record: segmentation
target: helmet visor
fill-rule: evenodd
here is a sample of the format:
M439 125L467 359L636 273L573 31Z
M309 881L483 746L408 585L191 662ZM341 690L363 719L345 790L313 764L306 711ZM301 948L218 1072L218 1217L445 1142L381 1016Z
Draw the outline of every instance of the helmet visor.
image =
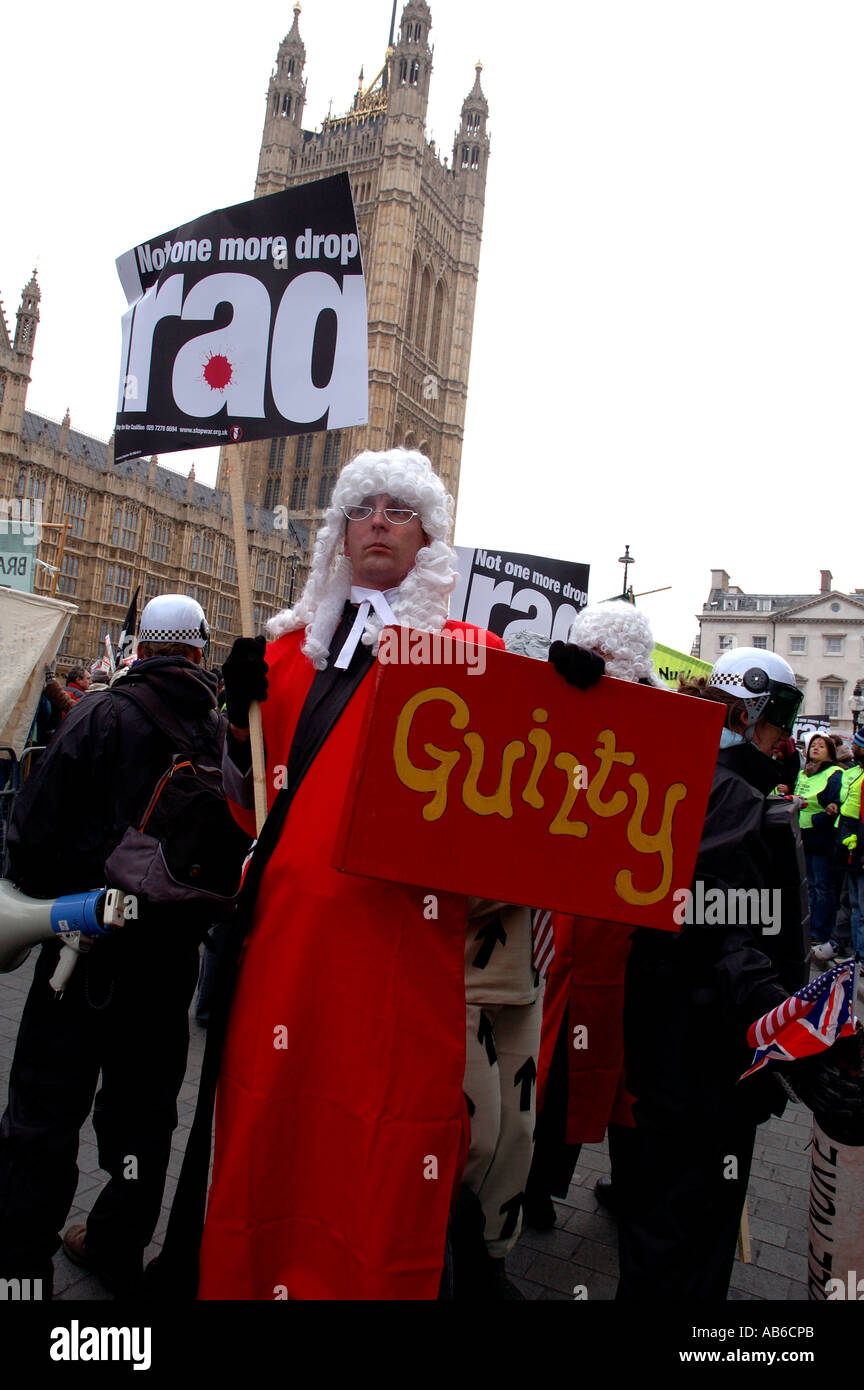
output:
M803 697L803 692L794 687L784 683L771 681L769 685L769 700L760 715L791 736L794 725Z

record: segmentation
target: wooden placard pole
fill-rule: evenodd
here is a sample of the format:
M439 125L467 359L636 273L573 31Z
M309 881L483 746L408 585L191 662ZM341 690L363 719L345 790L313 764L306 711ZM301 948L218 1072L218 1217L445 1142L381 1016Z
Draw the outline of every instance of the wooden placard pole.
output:
M238 445L228 445L225 450L232 512L241 625L241 636L255 637L245 505L243 467ZM249 712L249 728L253 775L254 803L257 833L259 834L267 815L266 770L260 704L251 702Z
M749 1217L746 1196L740 1220L737 1245L739 1257L742 1263L747 1264L751 1263L751 1251Z

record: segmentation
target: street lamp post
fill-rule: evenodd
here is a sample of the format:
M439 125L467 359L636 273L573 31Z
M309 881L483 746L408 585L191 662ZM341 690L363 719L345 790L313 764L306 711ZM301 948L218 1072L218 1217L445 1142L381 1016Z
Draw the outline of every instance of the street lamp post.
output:
M619 563L624 564L624 577L622 597L631 602L633 601L632 594L628 592L628 570L630 565L635 563L635 559L630 555L629 548L629 544L625 544L625 552L623 556L619 557Z
M295 551L289 557L289 564L291 572L288 601L288 608L293 607L296 578L299 561L299 557Z
M850 709L852 713L853 727L853 736L857 731L859 724L862 711L864 711L864 681L859 680L856 684L853 694L848 701Z

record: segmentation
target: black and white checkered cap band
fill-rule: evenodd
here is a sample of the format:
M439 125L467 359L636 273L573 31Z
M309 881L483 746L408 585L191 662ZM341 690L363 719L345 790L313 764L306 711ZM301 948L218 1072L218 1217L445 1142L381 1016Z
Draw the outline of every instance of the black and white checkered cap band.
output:
M742 673L734 672L715 672L709 677L708 686L732 689L748 707L751 718L758 718L766 707L770 699L770 691L752 692L745 687Z
M743 686L743 673L735 672L713 672L709 678L708 685L713 686Z
M200 626L196 628L160 629L141 629L138 638L139 643L144 642L177 642L196 643L206 639Z

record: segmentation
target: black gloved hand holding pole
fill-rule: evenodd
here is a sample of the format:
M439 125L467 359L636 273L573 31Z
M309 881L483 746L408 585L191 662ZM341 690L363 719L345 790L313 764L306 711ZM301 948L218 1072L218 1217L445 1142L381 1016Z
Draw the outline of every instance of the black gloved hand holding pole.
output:
M550 645L548 658L560 675L570 684L584 690L597 683L605 671L605 662L597 653L572 643L566 643L559 640Z
M249 728L249 706L252 701L262 702L267 699L268 683L267 679L268 667L265 657L266 641L262 634L254 638L241 637L235 640L231 651L222 668L227 716L230 724L239 729Z
M864 1081L862 1077L862 1047L864 1035L860 1028L855 1034L840 1039L824 1052L777 1067L800 1101L812 1110L821 1128L837 1142L857 1146L864 1145Z

